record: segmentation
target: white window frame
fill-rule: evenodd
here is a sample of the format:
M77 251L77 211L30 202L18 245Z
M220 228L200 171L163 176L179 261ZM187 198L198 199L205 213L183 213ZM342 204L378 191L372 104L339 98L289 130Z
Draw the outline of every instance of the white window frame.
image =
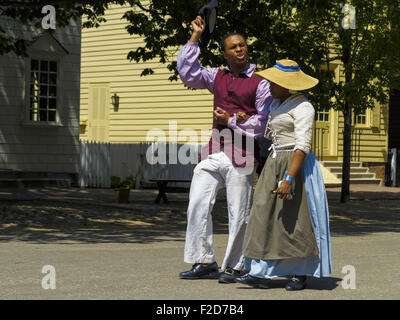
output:
M315 114L315 121L322 122L326 123L331 121L332 112L330 111L333 109L329 108L331 109L316 111ZM324 119L322 120L319 119L321 114L324 116ZM326 121L325 119L327 114L328 118Z
M356 116L354 112L352 112L352 126L356 128L370 128L371 126L371 109L366 109L365 112L365 114L357 115ZM356 117L359 116L364 116L365 118L365 123L360 123L356 122Z
M33 126L43 126L48 127L59 126L63 126L60 115L60 111L62 110L63 106L63 100L61 86L63 82L62 77L63 72L62 67L62 56L54 53L42 53L30 52L28 57L25 59L26 71L24 96L25 95L24 125ZM30 89L31 81L31 60L38 60L57 61L57 81L56 86L57 90L56 101L56 121L38 121L30 120L30 105L31 87Z

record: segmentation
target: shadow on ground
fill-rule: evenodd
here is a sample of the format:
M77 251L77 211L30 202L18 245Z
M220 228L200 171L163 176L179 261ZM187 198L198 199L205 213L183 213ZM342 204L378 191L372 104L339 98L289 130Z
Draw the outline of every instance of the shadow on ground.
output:
M153 194L142 199L134 198L131 203L125 205L113 203L113 200L105 201L98 205L83 202L79 204L79 199L51 200L0 200L0 241L9 241L14 240L41 243L55 242L60 243L148 243L163 241L184 241L186 226L186 212L188 201L187 194L169 195L170 204L155 204ZM222 201L213 212L214 229L215 233L224 233L228 231L226 211L226 202Z
M163 241L183 241L186 228L186 212L188 201L188 194L168 194L170 204L154 204L154 194L142 199L135 199L131 204L124 206L118 206L107 200L101 205L92 204L75 199L69 201L45 200L6 200L0 201L0 241L9 241L14 240L41 243L55 242L62 243L149 243ZM344 205L335 199L329 201L330 211L330 224L332 236L354 236L378 232L400 232L400 199L391 198L387 200L352 200ZM214 233L226 234L228 230L227 209L225 193L220 191L213 211Z
M0 241L16 240L23 241L29 241L38 243L59 242L108 243L148 243L160 241L182 241L182 232L186 227L186 221L182 211L176 208L165 205L154 205L147 208L135 208L131 209L111 206L99 206L87 204L78 204L69 202L41 201L2 201L0 205Z
M400 232L400 199L398 200L352 200L346 203L341 203L335 200L329 201L330 219L330 226L331 234L335 236L354 236L379 232Z

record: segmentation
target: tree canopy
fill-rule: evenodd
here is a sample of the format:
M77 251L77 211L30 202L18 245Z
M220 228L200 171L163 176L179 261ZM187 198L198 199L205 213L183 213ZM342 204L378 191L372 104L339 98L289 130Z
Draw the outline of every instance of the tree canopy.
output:
M250 59L261 69L273 65L277 59L288 58L296 60L305 71L319 78L322 83L312 92L318 107L323 109L332 107L342 109L344 92L352 92L352 104L356 112L362 111L367 107L373 107L373 98L384 103L388 88L400 88L399 79L394 77L396 70L400 70L399 54L400 50L400 41L399 32L392 27L400 24L399 8L400 0L352 1L357 11L356 17L357 27L352 33L344 32L340 28L340 21L342 17L342 1L334 0L294 0L290 1L233 0L219 2L217 25L207 50L203 50L200 59L203 66L220 66L224 64L223 58L219 53L219 41L223 35L233 31L242 33L248 38ZM137 62L146 61L157 58L176 73L170 79L177 79L176 61L168 61L171 50L181 46L188 40L191 32L190 23L197 14L198 10L205 2L200 0L189 1L181 0L168 1L162 0L153 0L139 11L134 8L123 15L130 22L127 31L131 34L136 34L144 37L146 45L129 53L128 58ZM347 64L353 66L351 71L353 75L351 83L335 83L331 72L327 66L333 60L343 60L343 47L350 45L350 59ZM143 74L150 74L153 70L144 70ZM133 5L140 1L128 1Z
M42 8L47 5L53 5L56 10L56 17L57 27L64 27L68 25L71 20L85 16L86 20L84 27L95 27L106 21L103 16L109 5L113 4L122 4L126 1L120 1L116 0L112 1L100 0L96 1L92 0L73 1L61 0L57 1L41 0L16 0L12 1L4 0L0 0L0 18L12 20L15 23L27 26L31 26L37 29L41 28L41 22L44 16L42 12ZM15 37L7 33L5 29L0 24L0 56L10 52L12 52L20 56L26 54L27 44L26 39Z

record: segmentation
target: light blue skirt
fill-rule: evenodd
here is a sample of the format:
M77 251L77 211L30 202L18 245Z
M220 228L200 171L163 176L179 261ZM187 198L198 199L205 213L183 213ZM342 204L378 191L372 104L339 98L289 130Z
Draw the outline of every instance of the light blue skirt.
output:
M245 257L244 264L245 270L250 270L250 275L261 278L269 278L296 275L307 275L317 277L327 277L332 273L331 250L329 222L329 211L324 182L318 161L311 151L305 159L303 169L305 182L305 187L310 216L316 239L319 251L319 255L310 257L279 260L262 260L252 259Z

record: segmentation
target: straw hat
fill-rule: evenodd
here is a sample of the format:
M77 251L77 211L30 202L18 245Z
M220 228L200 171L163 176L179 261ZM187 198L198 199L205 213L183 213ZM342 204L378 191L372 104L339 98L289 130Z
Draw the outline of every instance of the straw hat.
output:
M300 91L310 89L318 84L319 80L308 75L301 71L299 65L294 61L285 59L285 60L277 60L275 66L255 73L254 74L275 83L280 86L287 89L292 90Z

